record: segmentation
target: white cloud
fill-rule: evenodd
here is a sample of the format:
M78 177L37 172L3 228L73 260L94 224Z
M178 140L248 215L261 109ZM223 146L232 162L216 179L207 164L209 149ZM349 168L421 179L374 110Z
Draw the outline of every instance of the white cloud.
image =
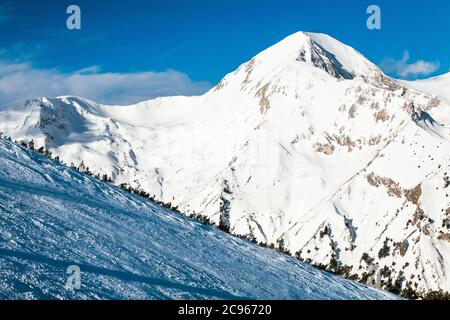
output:
M160 96L181 95L197 95L205 92L212 86L207 82L193 82L186 74L173 70L169 70L162 72L110 73L102 73L96 66L69 73L62 72L56 69L36 69L29 63L16 63L0 61L0 107L22 102L28 99L44 96L51 97L65 95L76 95L86 97L101 103L121 105L130 104Z
M439 62L433 62L421 60L412 63L408 63L410 59L410 55L408 51L405 51L403 55L402 59L385 58L381 63L382 69L387 72L391 72L403 78L407 78L421 76L426 76L438 70L440 66Z

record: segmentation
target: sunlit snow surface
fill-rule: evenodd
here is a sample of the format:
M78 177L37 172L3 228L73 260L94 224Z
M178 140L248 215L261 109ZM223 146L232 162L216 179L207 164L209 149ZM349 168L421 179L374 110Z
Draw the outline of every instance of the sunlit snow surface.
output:
M33 141L36 148L45 147L66 163L86 168L95 174L106 174L118 184L127 183L135 189L145 191L157 200L171 204L187 215L199 215L235 234L253 238L260 242L284 247L291 254L332 269L336 266L372 284L414 289L418 292L438 290L450 291L450 137L450 105L445 98L449 91L448 76L405 84L389 77L356 50L326 35L298 32L263 51L226 76L218 85L202 96L159 98L128 106L107 106L79 97L38 98L0 111L0 132L18 141Z
M412 81L401 81L405 86L437 96L445 100L450 104L450 72L443 75L435 77L428 79Z
M294 259L271 250L260 247L162 208L142 198L127 193L118 188L93 179L28 150L24 150L9 142L0 139L0 299L190 299L197 298L230 299L239 298L262 299L389 299L395 297L387 293L363 286L319 270ZM81 270L81 290L70 290L65 288L67 277L66 270L69 265L78 265Z

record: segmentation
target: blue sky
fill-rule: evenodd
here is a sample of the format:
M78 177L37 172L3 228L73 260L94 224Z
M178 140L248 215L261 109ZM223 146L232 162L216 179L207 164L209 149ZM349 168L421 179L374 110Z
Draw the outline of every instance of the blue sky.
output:
M450 43L448 34L450 30L450 1L388 0L313 0L129 0L39 0L0 0L0 100L0 104L10 103L36 95L59 95L65 90L70 94L90 94L104 102L128 103L158 95L181 94L199 94L217 82L227 73L259 52L290 34L300 30L326 33L355 48L376 64L381 65L393 76L413 79L447 73L450 68ZM26 76L47 77L61 84L51 91L48 84L33 84L33 90L13 88L1 83L3 79L21 76L18 85L28 87ZM66 9L71 3L81 7L82 30L71 31L66 28ZM382 30L369 30L366 26L366 9L371 4L379 4L382 14ZM94 81L103 83L101 96L89 91ZM416 70L420 62L429 68ZM83 86L80 81L87 78L88 82ZM143 86L139 81L153 84Z

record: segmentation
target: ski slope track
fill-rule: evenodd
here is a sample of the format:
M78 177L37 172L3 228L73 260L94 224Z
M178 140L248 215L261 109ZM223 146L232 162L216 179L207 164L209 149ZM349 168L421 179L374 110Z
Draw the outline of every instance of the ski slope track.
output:
M44 146L66 163L112 178L117 185L126 184L178 209L186 215L199 215L225 230L286 251L303 260L380 288L426 292L433 290L450 291L450 142L450 110L447 85L436 86L427 82L401 82L388 76L354 49L326 35L297 32L262 52L225 77L219 84L202 96L159 98L129 106L107 106L79 97L40 98L0 111L0 132L17 140L33 141L36 147ZM448 77L444 75L434 82L447 83Z
M158 206L150 201L88 176L37 153L22 148L8 141L0 140L0 298L7 299L245 299L396 299L393 295L349 281L313 267L296 259L256 245ZM81 272L81 289L66 289L68 266L77 265Z

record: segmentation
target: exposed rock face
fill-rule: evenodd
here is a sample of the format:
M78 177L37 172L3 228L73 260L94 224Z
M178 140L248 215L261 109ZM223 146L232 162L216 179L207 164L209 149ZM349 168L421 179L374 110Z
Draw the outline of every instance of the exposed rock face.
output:
M325 71L332 76L339 79L353 79L353 75L342 66L342 65L331 52L329 52L316 43L312 41L310 50L309 54L310 60L313 65ZM298 60L305 62L307 61L307 55L305 50L301 50L299 56Z

